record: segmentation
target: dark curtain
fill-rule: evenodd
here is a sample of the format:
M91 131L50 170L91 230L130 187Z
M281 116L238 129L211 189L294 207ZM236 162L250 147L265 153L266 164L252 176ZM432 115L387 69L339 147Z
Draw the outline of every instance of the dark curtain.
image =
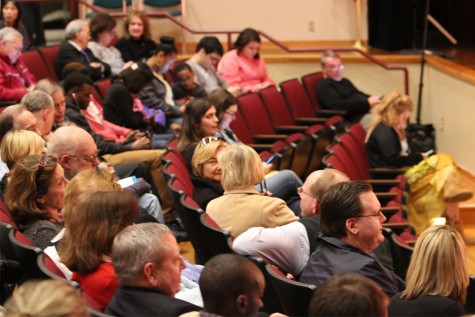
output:
M414 11L412 5L412 0L368 0L368 21L369 43L371 47L394 51L395 50L409 49L413 47L414 27Z

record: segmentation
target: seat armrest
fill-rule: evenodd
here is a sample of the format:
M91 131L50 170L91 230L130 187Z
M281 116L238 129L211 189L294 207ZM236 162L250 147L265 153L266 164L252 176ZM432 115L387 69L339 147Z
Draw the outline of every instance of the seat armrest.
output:
M302 117L293 119L300 125L310 125L319 124L323 124L326 122L326 118L308 117Z
M347 113L346 111L342 110L323 109L320 109L316 111L317 115L325 118L329 118L333 116L342 116L344 117Z

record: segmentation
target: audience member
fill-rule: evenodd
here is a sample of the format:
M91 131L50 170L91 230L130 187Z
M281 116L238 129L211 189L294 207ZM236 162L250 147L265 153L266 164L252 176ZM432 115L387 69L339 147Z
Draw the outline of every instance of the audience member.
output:
M329 50L322 54L320 61L322 68L324 79L319 81L315 88L318 101L321 107L325 109L342 110L346 111L345 119L351 122L358 122L372 108L380 102L379 97L375 96L370 96L358 90L351 81L343 77L343 72L344 66L341 57L333 51Z
M317 235L321 232L320 227L319 203L324 195L333 184L349 181L348 177L337 170L331 169L313 171L307 178L302 186L297 189L301 199L302 218L297 221L285 225L272 228L254 227L247 230L238 236L233 242L233 250L242 255L251 255L258 256L296 277L298 277L308 262L311 254L315 251L318 245L317 240Z
M111 69L109 65L96 57L88 47L88 44L91 39L89 25L86 20L76 19L68 23L65 30L65 41L61 45L58 53L55 58L55 70L58 78L63 79L62 75L63 69L69 62L78 62L86 66L88 73L93 80L98 80L109 77L111 73Z
M216 107L216 114L219 120L219 124L216 136L223 139L227 142L231 144L239 144L241 143L230 127L230 125L235 119L238 111L237 98L233 96L230 92L224 89L217 89L208 96L208 100Z
M165 127L168 127L172 123L181 123L181 117L184 110L184 106L180 106L175 102L173 92L171 87L162 74L163 67L172 59L173 53L173 48L171 45L163 44L159 44L152 52L146 63L152 70L154 75L149 85L145 87L139 92L137 96L143 104L145 112L149 115L165 115L166 119Z
M434 226L425 230L417 239L406 277L406 288L403 292L392 297L389 309L389 316L459 316L466 315L463 306L466 300L467 290L469 282L468 277L466 248L461 235L449 226Z
M73 273L72 279L80 284L82 290L96 301L102 311L113 296L118 285L110 257L114 238L118 233L133 223L134 218L139 214L139 207L137 199L133 194L127 192L105 191L82 193L74 203L64 211L64 219L67 229L59 246L59 253L61 260Z
M245 28L239 35L234 45L234 49L226 53L218 64L218 73L229 85L241 87L243 93L256 92L274 84L268 75L266 65L264 60L259 54L261 40L257 31L250 28Z
M330 316L337 317L387 317L387 309L389 302L388 296L383 291L380 286L367 277L357 273L341 273L330 278L314 291L309 305L308 316L317 317L326 317Z
M206 92L202 87L195 83L194 78L195 77L194 73L189 65L185 63L181 63L175 67L174 72L176 81L173 85L173 94L175 99L178 103L182 105L187 103L191 98L200 98L208 96Z
M25 26L21 20L22 16L22 4L17 0L7 0L2 2L1 11L2 19L0 19L0 29L6 27L11 27L15 29L20 32L23 38L23 50L27 51L34 48L30 37Z
M242 93L241 87L237 86L231 86L218 76L216 69L224 51L222 46L217 37L211 36L204 36L198 43L195 50L195 54L190 57L186 62L191 68L195 74L195 82L201 87L203 87L208 95L217 89L222 88L226 89L236 97Z
M32 131L37 133L37 124L35 116L31 112L27 110L25 106L21 104L17 104L8 107L0 113L0 141L6 133L11 130L27 130Z
M41 155L45 148L45 141L35 132L24 130L13 130L8 132L7 132L1 141L0 152L0 156L2 160L6 165L9 170L12 170L15 164L22 159L30 155ZM1 195L5 194L8 181L8 174L1 176L0 189Z
M382 224L386 219L382 213L380 204L370 185L364 182L356 181L334 184L324 196L320 204L320 213L321 217L320 226L323 237L318 238L320 245L311 256L307 265L300 276L300 281L320 287L327 279L336 274L348 272L357 272L372 279L379 284L388 296L392 296L404 289L404 281L398 277L395 273L370 254L385 240L382 231Z
M29 111L34 115L36 119L36 123L37 131L40 136L47 141L51 132L52 127L54 122L55 111L53 99L46 93L42 91L38 90L33 90L25 95L22 99L21 102L27 109Z
M52 98L54 106L54 121L53 125L52 130L53 131L62 126L70 125L72 123L65 118L65 114L66 108L65 99L63 89L59 84L49 79L42 79L35 86L34 90L39 90L44 92Z
M171 47L171 53L167 56L167 60L165 64L160 68L160 73L164 74L172 69L172 67L176 62L178 53L175 44L175 38L170 36L161 36L160 39L160 44Z
M11 174L5 195L5 203L13 218L24 235L31 240L34 245L42 249L46 248L52 239L63 227L60 211L63 206L64 189L68 182L64 177L64 172L56 157L44 154L29 156L16 163L15 167Z
M460 229L460 215L458 202L467 200L474 196L472 192L462 187L458 168L453 158L446 154L440 153L429 157L425 154L417 153L410 153L406 136L405 129L413 107L412 101L409 97L396 92L390 92L374 110L374 118L366 138L366 147L371 165L375 167L396 167L409 166L421 162L406 172L410 186L407 204L408 214L408 219L419 234L432 223L432 219L446 214L449 224Z
M117 49L121 52L122 57L125 62L132 61L136 62L145 60L150 57L150 52L154 50L157 44L151 39L151 33L149 20L144 13L136 11L132 11L124 21L124 32L123 36L116 44Z
M191 311L196 311L200 307L173 297L180 289L181 271L185 268L185 264L180 255L179 247L174 237L166 226L153 223L145 223L128 227L115 237L112 249L112 261L120 286L116 291L114 296L107 307L106 312L115 316L176 316Z
M211 315L222 316L259 316L259 310L263 305L262 297L265 287L265 281L262 273L256 265L246 258L237 255L229 254L222 254L213 258L207 262L201 275L199 283L204 303L204 309L199 316L207 316Z
M262 182L265 184L262 163L258 154L250 147L243 145L231 145L219 151L217 158L222 174L221 179L221 183L225 191L223 196L217 198L209 202L207 206L206 211L213 220L224 230L228 231L233 237L237 237L243 232L252 227L260 226L267 227L273 227L283 225L298 220L294 213L286 204L282 199L268 196L264 186L260 192L254 187ZM226 210L225 214L222 210Z
M21 58L23 46L23 37L18 31L11 27L5 27L0 30L0 101L19 102L23 96L27 93L29 88L33 87L36 81L32 73L28 69Z
M57 156L61 165L64 168L66 179L73 179L80 172L87 169L97 169L106 171L120 178L135 176L138 182L125 188L139 196L139 202L144 211L152 216L160 222L164 223L163 215L160 204L157 198L154 194L149 193L150 189L148 184L153 184L149 169L142 163L132 163L120 165L112 169L107 163L99 163L97 156L97 148L91 136L84 130L75 126L63 127L54 132L48 144L48 152ZM152 192L157 193L156 188L153 188Z
M193 200L205 211L209 202L214 199L223 195L225 191L221 185L221 168L218 163L217 158L217 154L220 150L229 145L221 140L217 140L206 145L198 144L192 158L192 172L190 175L190 179L192 182L194 187L193 192Z
M110 66L112 75L117 75L124 69L131 65L131 63L125 64L120 52L117 48L113 45L116 39L116 21L113 17L106 13L98 13L89 21L89 26L92 40L87 45L94 55L95 56Z
M80 293L73 287L61 281L50 279L46 280L36 280L28 281L19 286L8 301L5 304L6 317L41 317L45 316L54 317L88 317L90 316L85 303Z

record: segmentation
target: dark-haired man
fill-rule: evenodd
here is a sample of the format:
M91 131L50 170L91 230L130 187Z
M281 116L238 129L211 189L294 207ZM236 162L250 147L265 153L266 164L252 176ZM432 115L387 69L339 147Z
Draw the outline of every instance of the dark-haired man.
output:
M324 196L320 204L320 211L321 219L320 226L323 236L318 238L320 246L311 256L307 265L300 276L300 281L320 287L327 279L334 275L347 272L358 272L379 284L388 296L392 296L405 289L405 285L403 280L371 254L384 240L382 232L382 224L386 219L381 210L381 206L369 183L358 181L353 181L334 184Z

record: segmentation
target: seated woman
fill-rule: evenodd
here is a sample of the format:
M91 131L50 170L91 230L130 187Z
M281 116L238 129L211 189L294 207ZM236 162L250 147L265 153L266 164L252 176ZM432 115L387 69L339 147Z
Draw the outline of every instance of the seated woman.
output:
M63 227L60 211L63 206L63 202L65 186L68 182L64 177L64 171L55 156L43 154L28 156L16 163L10 178L5 196L5 204L10 211L20 230L25 236L31 240L34 245L42 249L46 248L52 239Z
M218 163L222 171L221 182L225 191L223 196L217 198L209 202L207 206L206 211L213 220L223 229L230 232L231 236L236 237L243 232L252 227L260 226L265 227L273 227L287 224L294 221L298 220L294 213L286 204L282 199L267 196L266 192L260 192L254 187L264 181L264 173L262 163L258 154L251 148L245 145L230 145L219 152L217 156Z
M111 250L114 237L122 230L133 223L134 218L140 213L137 198L132 194L127 192L107 191L95 191L81 194L64 212L64 218L67 229L59 246L59 254L62 262L73 272L72 279L80 284L82 290L94 299L103 311L113 296L118 285L110 257Z
M122 57L125 62L132 61L136 62L140 61L144 61L150 56L150 52L155 49L156 43L151 38L150 24L147 16L143 13L136 11L132 11L125 20L123 24L124 28L123 32L124 36L116 42L116 47L121 53Z
M229 85L242 87L242 93L256 92L275 84L268 75L265 62L259 54L259 50L261 41L259 34L254 29L246 28L239 35L234 45L234 49L224 54L218 66L218 75L222 77Z
M25 26L21 20L22 14L22 4L17 0L8 0L2 2L1 9L1 15L2 19L0 19L0 29L4 27L13 27L22 34L23 40L23 51L26 51L35 49L27 30Z
M463 306L466 300L467 290L469 282L467 264L466 248L461 235L449 226L434 226L425 230L417 239L406 277L406 288L403 292L392 297L389 307L389 316L459 316L466 315Z
M209 202L215 198L222 196L224 194L224 190L221 185L221 175L222 177L221 169L217 161L217 155L220 150L228 146L229 145L221 140L217 140L206 145L200 142L197 146L192 158L193 173L190 175L190 179L194 185L193 198L203 210L205 210Z
M0 156L2 160L7 166L10 171L12 170L16 163L25 157L31 155L41 155L41 154L45 148L45 141L35 132L24 130L8 131L3 138L0 147ZM8 182L9 174L5 174L0 182L0 193L2 196L5 194Z
M122 71L108 90L103 103L104 118L113 123L130 129L145 130L152 132L163 132L163 127L165 124L165 115L157 121L157 116L146 113L140 100L136 98L138 93L153 79L153 74L149 67L144 63L139 62L133 64L128 68ZM166 146L167 141L173 137L172 133L153 134L152 143L152 148L157 149L162 148Z
M98 13L90 20L89 25L91 36L91 41L88 42L88 48L92 51L95 56L110 66L112 75L117 75L125 68L129 66L132 62L125 64L120 52L117 48L113 46L113 43L116 39L116 22L113 17L106 13Z
M441 153L430 157L426 154L416 153L410 153L405 133L405 129L413 108L412 99L398 92L392 92L383 98L380 104L373 108L374 118L366 138L366 147L372 167L400 167L418 164L406 172L410 186L407 204L409 222L413 225L418 234L431 225L433 218L440 217L445 213L449 224L461 229L459 207L458 202L470 199L474 194L460 186L460 178L456 164L449 155Z

